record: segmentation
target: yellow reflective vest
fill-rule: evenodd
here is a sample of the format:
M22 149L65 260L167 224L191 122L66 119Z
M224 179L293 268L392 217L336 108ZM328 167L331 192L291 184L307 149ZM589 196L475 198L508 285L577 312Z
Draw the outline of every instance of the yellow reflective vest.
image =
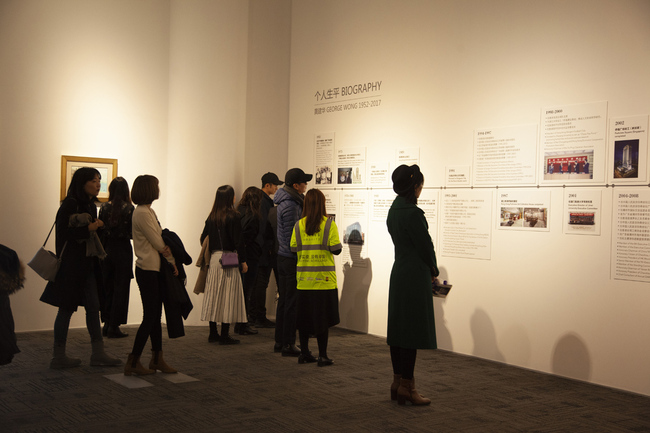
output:
M323 217L319 232L308 236L305 230L306 218L302 218L295 224L290 243L291 251L297 252L297 289L302 290L329 290L337 288L335 264L332 252L340 251L342 247L339 239L338 228L332 218Z

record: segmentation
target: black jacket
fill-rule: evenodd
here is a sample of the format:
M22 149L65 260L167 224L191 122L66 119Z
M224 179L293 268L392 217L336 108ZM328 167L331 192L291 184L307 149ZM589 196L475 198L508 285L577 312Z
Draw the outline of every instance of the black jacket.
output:
M175 259L176 265L178 272L178 276L173 276L173 267L168 261L161 257L161 271L166 283L166 288L163 298L168 334L169 338L177 338L185 335L184 328L183 319L187 319L193 307L192 303L185 287L186 279L186 273L183 265L191 265L192 259L186 251L180 238L173 232L165 228L161 235L166 245L170 248L171 252Z
M82 241L89 238L90 233L87 227L70 227L69 221L72 214L89 213L93 222L97 217L97 209L95 203L91 202L83 203L74 198L68 197L62 203L56 215L56 256L62 258L60 267L54 282L48 283L40 299L43 302L59 307L76 310L79 305L84 305L84 290L89 274L93 272L96 280L99 294L100 305L104 305L103 298L103 286L101 269L98 257L86 257L86 244Z

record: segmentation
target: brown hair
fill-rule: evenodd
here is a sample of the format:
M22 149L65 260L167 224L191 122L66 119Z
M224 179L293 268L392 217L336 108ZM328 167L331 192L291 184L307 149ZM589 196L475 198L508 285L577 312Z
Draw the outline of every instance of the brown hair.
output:
M159 198L159 181L155 176L149 175L140 175L134 181L131 193L132 202L138 205L146 204L150 204L155 200Z
M261 218L261 202L263 191L255 186L249 186L244 192L239 202L238 206L245 208L246 212L251 214L258 218Z
M322 218L327 216L325 202L325 196L319 189L310 189L305 196L302 217L306 219L305 230L308 235L313 235L319 232Z

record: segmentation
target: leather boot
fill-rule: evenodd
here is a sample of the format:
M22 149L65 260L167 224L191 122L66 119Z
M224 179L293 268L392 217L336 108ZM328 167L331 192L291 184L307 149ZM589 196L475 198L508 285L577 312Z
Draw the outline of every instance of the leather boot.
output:
M65 351L66 347L66 343L55 343L53 349L53 357L50 364L50 369L61 369L77 367L81 364L81 360L76 358L71 358L66 355Z
M393 377L394 375L393 381L390 388L391 394L391 400L397 400L397 392L400 384L401 374L394 374Z
M90 360L90 366L118 366L122 364L121 360L117 358L114 358L105 353L103 340L99 340L95 341L91 341L92 349L92 354Z
M140 360L140 356L134 356L133 354L129 354L124 370L124 376L131 376L132 374L141 375L145 375L154 374L156 370L147 369L141 364Z
M427 405L431 403L431 400L423 397L417 392L414 386L414 379L407 379L401 378L399 387L397 391L397 400L399 405L404 405L406 401L410 401L414 405Z
M164 373L171 374L178 371L168 365L163 358L163 350L158 351L152 350L152 358L149 364L149 369L155 370L159 370Z

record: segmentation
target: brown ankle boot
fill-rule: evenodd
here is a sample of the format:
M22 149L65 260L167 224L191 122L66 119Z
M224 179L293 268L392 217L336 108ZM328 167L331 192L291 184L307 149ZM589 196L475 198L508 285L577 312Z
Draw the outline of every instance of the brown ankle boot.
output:
M146 368L141 364L140 360L140 356L134 356L133 354L129 354L124 370L124 376L131 376L132 374L141 375L145 375L154 374L155 370Z
M400 385L397 392L397 399L399 405L404 405L407 400L411 402L414 405L427 405L431 403L431 400L423 397L417 392L414 386L414 379L410 379L410 380L402 378L400 381Z
M394 374L393 377L394 375L393 381L390 388L391 394L391 400L397 400L397 392L400 384L401 374Z
M149 368L153 370L159 370L164 373L171 374L178 371L168 365L163 358L163 350L157 351L152 350L152 358L149 364Z

